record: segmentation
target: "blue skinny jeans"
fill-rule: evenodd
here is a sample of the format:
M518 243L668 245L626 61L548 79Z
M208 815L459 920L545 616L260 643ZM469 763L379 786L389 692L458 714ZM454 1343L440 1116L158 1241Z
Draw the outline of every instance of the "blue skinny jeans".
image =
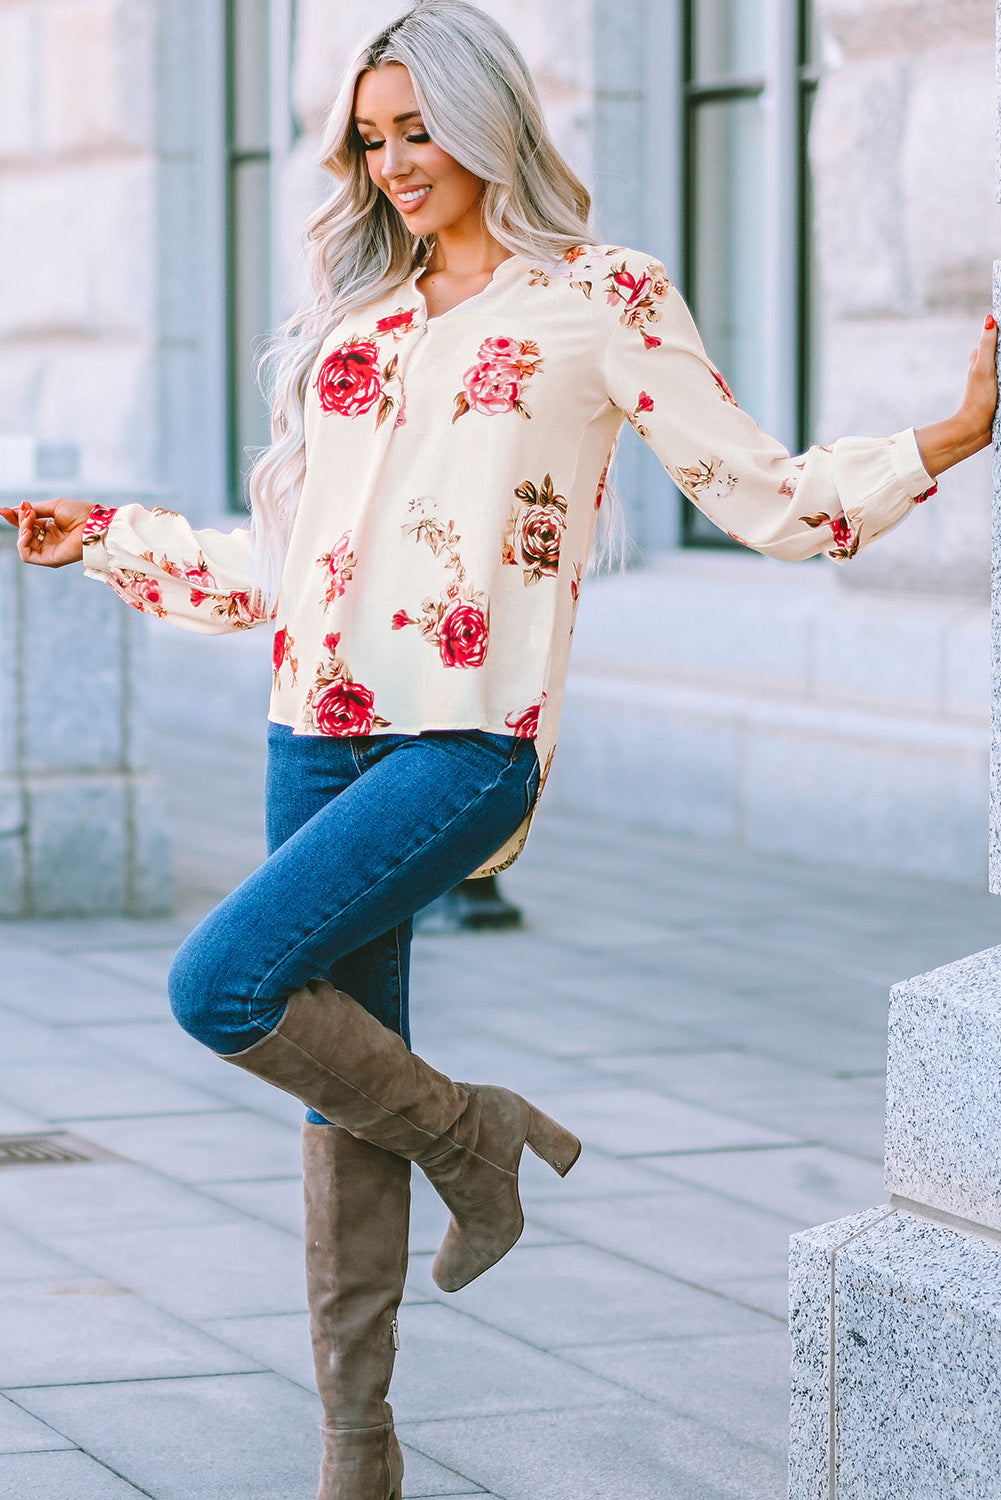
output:
M355 737L296 736L288 726L269 724L265 798L268 859L196 926L175 955L167 983L172 1011L185 1031L219 1054L239 1053L265 1037L280 1023L290 993L321 977L350 995L410 1045L408 991L413 914L468 876L512 834L533 804L541 775L533 741L475 730ZM310 1110L308 1118L323 1123L323 1117Z

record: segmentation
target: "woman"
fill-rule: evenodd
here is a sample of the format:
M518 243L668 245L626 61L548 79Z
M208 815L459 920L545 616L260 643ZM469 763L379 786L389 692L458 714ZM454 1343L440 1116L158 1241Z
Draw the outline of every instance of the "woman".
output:
M657 452L682 490L721 527L759 551L784 558L850 557L933 493L937 474L987 444L996 397L993 319L974 353L962 406L950 420L883 439L847 439L793 458L738 409L662 267L637 251L600 245L588 228L589 196L549 142L527 68L502 28L465 0L422 0L362 48L330 113L322 160L338 184L307 229L314 302L281 331L275 350L273 443L252 474L252 530L193 531L178 514L130 505L113 512L67 500L9 511L23 561L55 566L80 560L136 607L198 631L223 631L276 621L267 790L268 860L183 943L170 974L170 1002L180 1023L223 1058L294 1094L310 1106L304 1133L308 1289L317 1377L325 1411L320 1500L400 1500L403 1464L386 1401L406 1265L410 1162L421 1165L453 1216L432 1272L439 1286L454 1291L501 1258L522 1231L516 1169L525 1143L565 1175L580 1150L576 1137L506 1089L455 1084L408 1051L407 968L412 913L468 875L497 871L518 855L551 758L576 604L614 443L626 419Z

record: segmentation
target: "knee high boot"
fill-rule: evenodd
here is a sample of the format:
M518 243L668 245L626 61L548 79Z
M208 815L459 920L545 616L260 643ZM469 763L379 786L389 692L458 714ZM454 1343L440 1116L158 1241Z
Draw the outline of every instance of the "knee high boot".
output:
M407 1267L410 1199L410 1162L358 1139L338 1126L307 1123L303 1127L306 1269L311 1336L318 1389L323 1407L323 1453L318 1500L400 1500L404 1466L387 1397L395 1358L397 1311L402 1297Z
M450 1225L431 1271L440 1288L454 1292L499 1260L519 1238L524 1222L517 1182L519 1162L526 1144L563 1177L580 1155L580 1140L516 1094L504 1088L453 1082L407 1049L406 1044L350 997L323 980L314 980L291 995L279 1025L261 1041L225 1059L289 1092L355 1136L419 1164L451 1212Z

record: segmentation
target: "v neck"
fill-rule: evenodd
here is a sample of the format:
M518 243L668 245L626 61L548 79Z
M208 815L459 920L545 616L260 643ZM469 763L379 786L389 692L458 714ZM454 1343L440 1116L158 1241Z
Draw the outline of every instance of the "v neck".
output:
M478 291L463 299L441 313L430 315L425 294L417 284L426 267L421 266L411 274L407 284L417 299L422 316L422 322L426 325L449 317L473 303L485 298L524 272L527 262L520 254L512 253L495 268L489 281Z

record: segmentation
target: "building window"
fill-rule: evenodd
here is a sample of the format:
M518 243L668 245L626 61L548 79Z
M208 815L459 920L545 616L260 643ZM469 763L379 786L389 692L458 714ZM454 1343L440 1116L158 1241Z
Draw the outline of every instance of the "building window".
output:
M812 333L810 198L806 143L817 72L813 64L812 0L684 0L684 278L686 292L711 359L723 370L742 407L795 451L809 445ZM735 545L690 503L684 500L682 534L686 546Z

